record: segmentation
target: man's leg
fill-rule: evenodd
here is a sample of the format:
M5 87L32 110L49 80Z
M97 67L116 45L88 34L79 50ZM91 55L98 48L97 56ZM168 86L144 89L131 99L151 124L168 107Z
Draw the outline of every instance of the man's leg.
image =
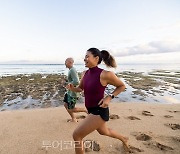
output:
M75 107L76 103L78 99L75 97L71 97L71 111L74 112L83 112L88 113L86 108Z
M70 121L74 122L78 122L77 121L76 117L75 117L73 112L71 110L73 106L72 107L71 97L66 93L64 96L64 103L65 101L64 106L71 117L73 119L69 120L68 119L68 123Z
M76 107L72 109L71 108L72 112L83 112L87 113L89 112L85 109L87 108L78 108Z
M69 120L67 121L69 122L77 122L77 120L72 110L73 109L68 109L68 107L67 103L64 103L64 105L67 111L71 117L73 119Z

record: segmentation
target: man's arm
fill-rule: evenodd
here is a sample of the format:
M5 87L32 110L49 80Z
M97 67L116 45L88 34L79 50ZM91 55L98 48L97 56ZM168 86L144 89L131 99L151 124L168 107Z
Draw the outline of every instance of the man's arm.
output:
M79 78L77 73L73 68L71 71L71 75L70 73L72 80L73 81L69 82L75 86L77 86L79 83Z
M82 74L82 75L79 86L75 87L74 88L73 84L70 84L67 86L67 90L68 89L75 92L82 92L83 90L83 78L86 71L85 70Z

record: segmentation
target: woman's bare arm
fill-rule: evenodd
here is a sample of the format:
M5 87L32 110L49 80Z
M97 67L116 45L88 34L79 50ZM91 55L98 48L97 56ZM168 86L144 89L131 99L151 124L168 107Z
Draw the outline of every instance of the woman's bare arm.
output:
M112 72L108 71L103 71L101 77L101 84L104 85L108 85L108 84L112 85L116 87L114 91L111 93L115 96L116 96L121 92L125 90L125 86L123 82ZM109 103L112 98L110 96L106 96L106 97L102 99L99 103L100 105L103 101L103 105L102 103L101 107L107 107Z
M107 71L106 74L105 79L106 83L112 85L116 87L116 89L111 93L115 96L116 96L121 92L125 90L125 86L123 82L112 72Z

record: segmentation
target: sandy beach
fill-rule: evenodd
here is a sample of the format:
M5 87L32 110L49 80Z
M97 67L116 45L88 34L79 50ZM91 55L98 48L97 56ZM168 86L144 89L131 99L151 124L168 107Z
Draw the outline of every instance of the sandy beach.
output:
M78 123L66 122L69 116L63 107L57 107L55 108L34 109L16 110L0 112L0 119L1 123L0 132L0 153L3 154L33 154L31 153L42 154L46 153L53 154L57 153L68 154L75 153L73 148L74 144L72 137L73 130L77 127ZM158 154L178 154L180 151L180 104L159 104L137 103L110 103L110 120L106 125L124 135L129 137L129 141L131 153ZM85 139L90 141L85 143L93 143L94 140L97 145L93 144L95 150L100 150L95 152L91 149L87 149L87 153L91 154L98 153L102 154L115 153L125 153L121 142L115 139L99 135L96 131L86 137ZM75 114L79 117L79 122L81 122L86 115L82 113ZM90 147L89 144L86 144L86 148ZM79 104L76 106L83 106L83 104Z
M73 130L77 127L78 123L70 123L66 121L70 118L63 106L63 99L65 91L66 77L64 74L33 74L29 75L23 74L22 75L6 76L0 78L0 119L1 123L0 130L0 154L46 154L44 153L52 154L59 153L66 154L70 154L74 153L74 144L72 136ZM159 70L147 74L142 72L135 72L125 71L116 75L121 78L126 85L126 90L113 100L110 105L110 121L106 124L110 127L125 136L129 137L130 153L159 154L180 154L180 105L179 98L180 94L179 85L179 71L171 71ZM107 154L112 153L116 154L121 153L125 153L121 142L115 139L99 135L96 131L84 138L87 153L92 154L96 153L103 154ZM80 123L84 119L86 115L80 113L76 115ZM83 106L84 99L81 95L76 106ZM105 93L111 93L114 89L114 87L107 87Z

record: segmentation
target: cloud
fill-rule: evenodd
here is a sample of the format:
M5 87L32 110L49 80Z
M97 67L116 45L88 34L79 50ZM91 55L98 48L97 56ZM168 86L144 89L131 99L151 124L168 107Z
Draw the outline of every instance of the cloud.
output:
M180 42L174 41L155 41L151 42L148 42L150 43L135 46L131 47L129 47L119 50L116 51L115 55L116 57L129 56L133 55L150 54L163 53L176 52L180 52Z

